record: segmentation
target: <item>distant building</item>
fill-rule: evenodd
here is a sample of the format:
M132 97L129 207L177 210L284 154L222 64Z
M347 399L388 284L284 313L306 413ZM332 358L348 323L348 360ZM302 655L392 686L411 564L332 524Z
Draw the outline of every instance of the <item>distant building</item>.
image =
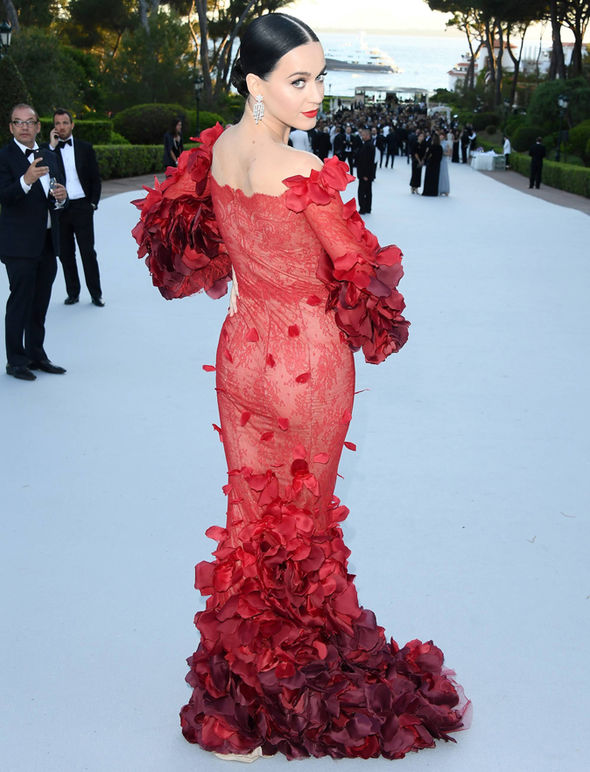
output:
M523 49L521 64L521 72L527 74L534 73L538 70L540 74L545 74L549 70L551 55L551 48L544 48L539 52L538 47L528 46ZM462 61L456 64L448 73L450 90L457 90L463 87L469 67L470 58L469 54L465 54ZM482 47L475 61L475 78L477 79L478 73L487 70L489 57L487 48ZM506 47L504 47L502 58L502 67L504 72L510 73L514 72L514 65ZM574 45L573 43L562 43L566 67L570 65ZM512 51L517 57L519 45L511 44ZM500 51L497 43L495 47L496 54Z

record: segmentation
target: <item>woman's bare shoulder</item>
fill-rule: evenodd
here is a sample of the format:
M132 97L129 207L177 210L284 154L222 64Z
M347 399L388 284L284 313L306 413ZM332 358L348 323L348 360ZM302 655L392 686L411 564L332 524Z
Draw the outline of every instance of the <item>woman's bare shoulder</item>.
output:
M298 175L305 176L309 176L312 170L320 171L323 167L323 162L317 156L312 153L287 147L284 156L284 169L285 173L281 179Z

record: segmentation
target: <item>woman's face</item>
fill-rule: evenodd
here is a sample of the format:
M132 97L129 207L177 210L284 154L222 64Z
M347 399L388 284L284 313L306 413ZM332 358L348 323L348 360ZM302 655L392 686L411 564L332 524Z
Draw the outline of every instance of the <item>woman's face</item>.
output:
M310 42L293 49L279 59L274 70L264 79L254 77L249 84L252 95L263 94L265 110L264 122L277 121L289 127L306 130L313 128L316 122L318 112L322 104L324 93L325 61L323 49L319 42Z
M176 124L176 132L177 134L181 134L182 132L182 121L178 121Z

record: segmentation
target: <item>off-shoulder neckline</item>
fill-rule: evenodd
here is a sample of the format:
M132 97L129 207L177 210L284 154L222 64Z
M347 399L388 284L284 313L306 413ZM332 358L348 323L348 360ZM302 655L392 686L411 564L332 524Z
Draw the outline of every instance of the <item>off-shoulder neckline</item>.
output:
M224 189L228 190L234 194L239 195L243 198L248 199L252 199L260 197L272 199L282 199L289 190L288 186L281 194L270 194L256 191L251 194L245 193L242 189L234 187L229 184L222 184L217 181L211 172L209 174L211 180L218 189L224 190Z

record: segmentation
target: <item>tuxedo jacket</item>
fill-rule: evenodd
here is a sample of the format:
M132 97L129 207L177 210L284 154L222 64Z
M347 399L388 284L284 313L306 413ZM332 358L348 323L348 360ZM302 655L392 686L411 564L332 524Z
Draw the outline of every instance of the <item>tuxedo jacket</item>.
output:
M361 143L357 156L357 176L360 181L364 177L367 177L371 182L375 177L375 147L370 139Z
M529 149L529 154L532 159L532 164L538 166L542 164L542 160L546 155L546 149L544 145L540 143L536 143Z
M101 196L101 182L98 164L93 146L88 142L74 138L73 144L75 165L78 176L86 198L90 203L97 207ZM65 179L65 171L60 148L53 151L49 150L50 153L54 153L57 157L61 172Z
M42 252L45 244L48 211L51 217L52 229L52 237L55 253L59 255L59 210L54 209L54 199L47 196L40 180L35 181L28 193L24 192L19 179L28 170L29 160L14 141L10 142L0 149L0 258L38 258ZM49 175L55 177L62 184L66 183L53 152L41 147L40 152L49 170Z

